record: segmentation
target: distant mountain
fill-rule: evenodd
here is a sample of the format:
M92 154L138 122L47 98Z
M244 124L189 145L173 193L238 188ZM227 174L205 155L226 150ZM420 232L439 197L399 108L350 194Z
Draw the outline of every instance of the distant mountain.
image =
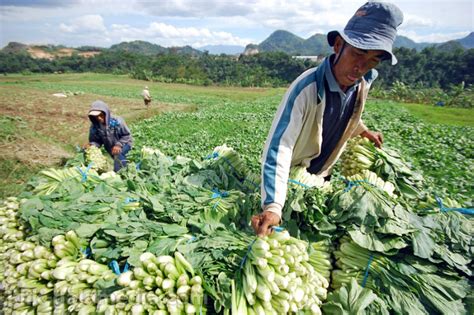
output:
M295 56L300 55L304 56L327 55L331 53L332 49L327 42L326 34L316 34L310 37L306 40L287 31L279 30L273 33L266 39L259 44L251 44L247 45L244 54L253 54L260 52L281 51ZM417 43L410 39L404 36L397 36L393 46L397 48L404 47L414 49L419 51L427 47L434 46L446 51L451 49L466 48L474 48L474 32L464 38L454 41L455 43L448 42L440 44L421 42L423 43Z
M279 30L274 32L266 39L258 45L259 51L263 52L274 51L280 51L288 53L293 55L299 53L304 47L304 39L293 34L287 31Z
M27 45L20 43L15 42L11 42L0 51L7 53L22 54L29 54L32 58L41 59L47 59L52 60L56 58L65 57L71 56L75 54L79 56L87 57L91 57L97 54L100 54L101 52L100 48L95 47L90 49L80 48L82 49L69 48L62 45Z
M198 48L201 51L208 51L209 54L220 55L220 54L235 55L239 54L243 52L245 48L244 46L232 45L209 45Z
M106 51L124 51L132 53L148 55L165 54L171 53L198 56L202 54L202 52L191 47L192 46L174 47L167 48L144 41L133 41L131 42L123 42L119 44L113 45L109 48L104 48L92 46L82 46L78 48L69 48L61 45L57 46L51 45L27 45L16 42L11 42L1 50L1 52L12 53L24 53L29 54L32 58L47 59L52 60L56 58L71 56L74 54L85 57L91 57Z
M109 50L112 51L124 51L132 53L137 53L147 55L151 55L172 53L183 54L196 55L200 55L203 53L200 51L195 49L190 46L178 47L174 47L166 48L156 44L151 43L144 41L137 40L130 42L123 42L119 44L112 45Z
M136 41L126 42L122 42L118 44L112 45L109 49L109 51L121 51L133 53L138 53L146 55L153 55L167 52L166 48L159 45L150 43L145 41L137 40Z
M458 42L462 44L462 46L468 49L474 48L474 32L471 32L469 35L464 38L456 40L458 41Z
M40 58L53 59L72 55L76 54L80 56L91 57L106 51L124 51L147 55L166 54L171 53L198 56L202 55L203 51L207 51L211 54L224 54L235 55L241 53L245 55L251 55L260 52L268 52L277 51L286 53L295 56L325 56L331 53L333 49L327 44L326 34L315 34L307 39L304 39L290 32L283 30L277 30L266 39L259 44L250 44L245 47L234 45L210 45L195 49L190 46L176 47L171 47L167 48L153 43L138 40L129 42L124 42L114 45L109 48L104 48L92 46L84 46L76 48L70 48L60 45L27 45L17 42L11 42L0 51L8 53L17 53L28 54L34 58ZM421 50L427 47L432 46L444 51L450 51L458 49L469 49L474 48L474 32L471 32L469 35L463 38L438 44L430 43L417 43L407 37L397 36L393 47L404 47L412 49Z
M307 47L310 51L306 54L303 55L314 55L314 52L321 52L317 55L327 55L331 53L332 53L332 49L329 45L327 41L327 36L324 34L315 34L307 39L305 42Z
M28 47L29 46L24 44L16 42L11 42L1 50L6 53L14 53L27 52Z
M453 40L437 45L436 44L436 48L441 51L448 52L456 50L464 50L465 48L459 41Z
M331 51L326 39L326 36L321 34L316 34L305 40L302 38L287 31L279 30L273 33L256 47L261 52L279 51L294 55L301 55L306 56L327 54ZM255 46L246 47L255 49Z
M430 46L434 46L436 44L430 43L417 43L407 37L400 35L398 36L397 36L394 43L394 47L398 48L403 47L413 49L413 48L419 51L425 48Z
M326 40L326 35L320 34L316 34L306 39L304 39L287 31L279 30L274 32L266 39L258 45L252 44L247 45L244 54L253 54L257 52L268 52L277 51L284 52L291 55L298 56L296 55L305 56L326 55L330 53L331 49Z

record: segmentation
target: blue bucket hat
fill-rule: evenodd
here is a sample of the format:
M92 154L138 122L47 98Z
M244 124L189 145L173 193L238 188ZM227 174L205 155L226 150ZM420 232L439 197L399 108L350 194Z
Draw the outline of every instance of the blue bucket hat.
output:
M382 50L386 52L384 59L391 59L392 65L396 64L397 60L392 51L392 47L397 34L397 28L403 21L403 14L399 8L393 4L384 2L368 2L360 7L346 25L343 31L330 31L327 36L328 42L331 48L334 44L337 36L339 35L350 45L357 48L367 50Z

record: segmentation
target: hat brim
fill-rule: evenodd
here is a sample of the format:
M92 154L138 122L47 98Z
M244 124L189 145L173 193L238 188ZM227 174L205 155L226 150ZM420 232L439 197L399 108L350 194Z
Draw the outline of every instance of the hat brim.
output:
M91 116L98 116L103 112L101 111L95 110L91 110L88 115Z
M387 49L386 47L382 47L379 45L373 43L371 44L369 43L365 44L355 40L349 35L351 34L347 34L343 31L339 31L335 30L327 33L327 39L330 46L333 47L335 43L337 36L341 36L344 40L352 46L360 49L369 50L381 50L386 53L383 59L390 59L392 65L397 64L398 60L391 50Z

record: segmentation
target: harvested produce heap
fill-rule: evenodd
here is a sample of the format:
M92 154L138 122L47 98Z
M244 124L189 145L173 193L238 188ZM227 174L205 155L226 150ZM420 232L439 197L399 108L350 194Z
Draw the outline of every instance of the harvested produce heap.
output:
M472 223L470 211L449 198L436 199L422 177L394 151L377 149L363 139L353 139L341 161L341 175L328 182L299 168L291 169L287 201L283 211L283 222L269 237L257 238L249 226L250 216L260 211L259 176L253 173L236 151L222 144L200 161L180 156L171 158L152 148L143 148L139 158L117 174L107 172L107 164L100 151L92 150L70 161L64 169L44 170L31 180L29 188L20 195L3 200L0 207L0 256L1 306L3 314L192 314L216 313L229 314L472 314Z

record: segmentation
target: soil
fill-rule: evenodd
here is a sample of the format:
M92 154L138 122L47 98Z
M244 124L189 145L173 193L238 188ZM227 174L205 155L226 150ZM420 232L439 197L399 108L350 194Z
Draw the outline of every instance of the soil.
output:
M48 166L57 165L73 155L76 146L82 147L87 141L90 124L87 113L92 102L99 99L107 103L114 115L122 116L129 126L137 121L157 115L161 112L173 110L184 110L186 106L172 105L154 102L148 110L141 99L134 100L100 96L88 94L70 96L66 98L59 98L52 95L51 91L45 91L33 89L26 91L23 87L11 86L1 86L0 91L0 116L12 118L15 123L17 133L0 139L0 154L3 159L14 159L26 164L34 164Z

